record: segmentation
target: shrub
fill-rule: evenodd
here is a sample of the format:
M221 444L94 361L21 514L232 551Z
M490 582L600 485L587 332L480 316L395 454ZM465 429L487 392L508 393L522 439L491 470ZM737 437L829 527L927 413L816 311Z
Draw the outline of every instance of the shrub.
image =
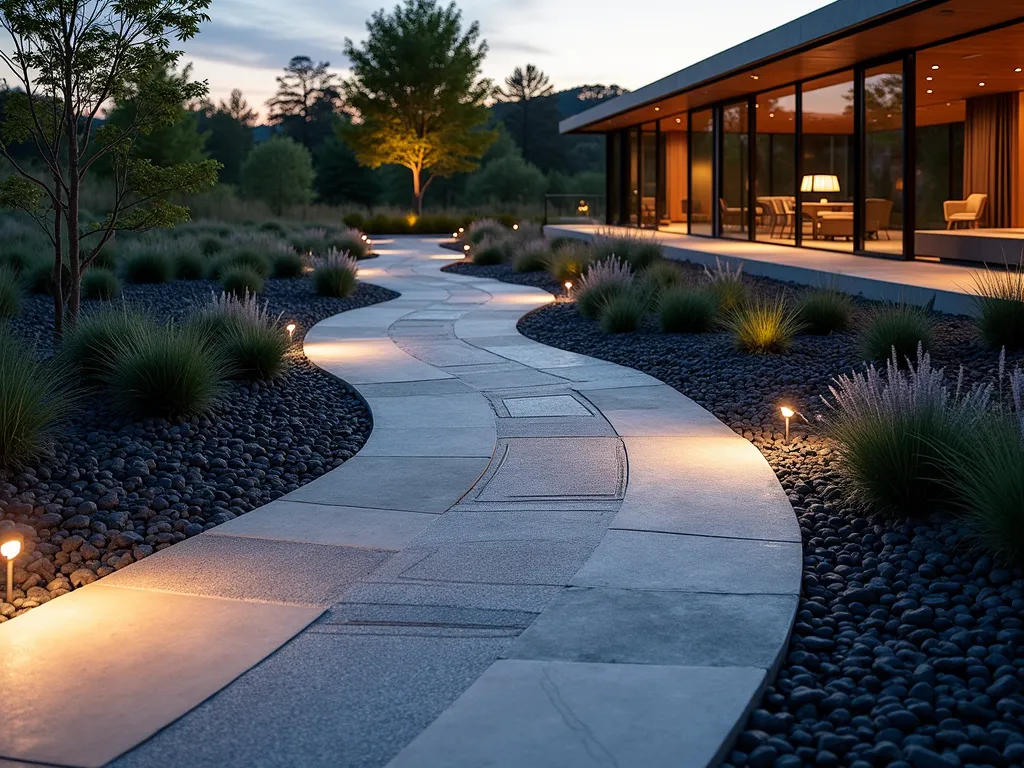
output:
M613 334L633 332L640 326L647 312L648 304L645 296L641 295L641 291L634 287L633 288L611 295L601 304L598 310L598 316L600 327L604 332Z
M178 279L185 280L200 280L204 278L206 274L208 262L206 257L199 251L193 250L184 250L177 254L175 261L175 274Z
M995 271L987 269L974 275L973 293L978 311L976 322L978 330L985 343L994 348L1005 348L1013 350L1024 348L1024 261L1015 270Z
M848 327L853 305L851 298L837 290L824 288L814 290L806 294L799 303L796 313L804 327L804 332L813 335L826 335L844 330Z
M756 300L733 310L724 320L724 325L732 334L736 347L742 351L758 354L768 354L781 353L788 350L794 337L801 327L798 319L782 297L769 300Z
M92 268L101 268L109 270L115 270L117 266L117 257L118 247L113 240L109 240L95 256L90 266Z
M604 260L614 256L628 263L634 271L641 271L663 258L664 248L651 237L635 234L621 235L617 234L613 235L603 232L598 234L594 244L594 250L595 260Z
M914 356L919 345L927 352L932 344L932 323L926 311L916 307L901 304L883 307L872 314L861 330L858 341L859 350L864 360L872 361L888 360L895 350L897 360L902 364Z
M53 285L53 262L44 258L37 258L36 260L28 264L21 273L21 278L25 287L33 294L46 294L50 292Z
M15 316L21 311L23 286L20 278L9 267L0 267L0 318L9 318Z
M222 342L231 328L240 325L251 325L269 327L277 327L281 318L270 316L268 303L261 304L255 295L246 293L240 296L223 291L220 295L214 295L211 303L193 314L187 324L206 338L218 343Z
M742 264L738 264L734 270L726 263L722 263L716 256L716 264L714 270L704 267L704 271L713 295L717 298L720 311L725 312L730 312L742 306L747 301L747 290L742 280Z
M82 276L82 289L84 297L91 300L108 301L120 295L121 291L121 284L115 273L109 269L93 266Z
M101 310L84 315L73 328L64 333L57 356L74 369L85 384L97 384L114 369L118 350L130 344L136 338L148 332L153 322L141 313L125 305L120 307Z
M596 318L602 305L615 296L630 290L633 285L633 273L628 264L614 257L590 265L575 292L578 311L586 317Z
M666 260L661 260L652 264L642 271L639 276L640 282L655 300L666 290L686 284L687 280L685 273L676 265Z
M552 253L548 265L548 270L554 279L561 283L567 281L578 282L592 261L592 253L586 244L580 241L572 241L563 245Z
M504 263L506 249L502 240L489 237L483 240L475 247L470 251L472 263L482 266L492 266Z
M265 221L258 228L260 231L267 232L283 237L288 233L284 225L276 221Z
M305 266L305 262L299 254L288 251L282 251L272 257L272 273L275 278L294 278L302 276Z
M908 370L902 370L895 354L887 362L885 372L881 374L872 363L866 372L840 376L830 388L832 399L823 398L827 408L824 422L826 434L836 441L840 471L856 497L862 501L915 514L923 512L938 501L949 501L952 495L945 477L944 456L963 456L967 447L965 436L976 430L987 410L990 388L975 387L965 394L958 389L952 393L946 383L943 369L932 368L929 356L919 347L915 364L911 362Z
M718 307L717 299L706 289L684 285L669 287L662 293L658 303L658 312L660 325L663 331L670 333L703 333L711 331L715 324Z
M312 198L314 173L311 155L308 149L290 138L278 136L257 145L248 153L241 170L241 187L245 197L262 201L268 205L275 215L280 215L289 207L306 203Z
M356 277L358 268L355 259L348 254L332 250L316 262L312 276L314 289L318 295L339 298L344 298L352 294L357 285Z
M496 240L506 238L509 234L509 230L499 222L493 219L485 219L475 220L466 233L466 237L472 245L476 245L482 242L486 238L490 238Z
M134 338L115 342L116 366L103 377L116 403L125 410L139 417L186 417L205 413L218 403L224 392L222 383L227 371L224 358L211 341L190 328L169 324L161 326L148 326Z
M287 333L277 326L260 323L244 323L238 322L229 325L221 341L221 345L231 377L249 380L267 380L275 378L285 369L284 357L290 345Z
M3 244L0 253L0 267L5 267L16 274L20 274L37 262L42 261L52 263L51 258L43 246L24 241L16 241Z
M45 453L58 428L70 410L71 402L68 395L67 380L62 368L53 362L45 363L38 361L35 352L21 341L3 332L0 336L0 467L15 468Z
M546 240L541 239L533 239L520 243L515 247L514 266L515 271L519 273L541 271L547 269L551 255Z
M168 248L164 244L154 243L144 243L135 246L128 250L123 259L121 267L124 277L129 283L140 284L154 284L170 282L173 278L175 267Z
M226 268L221 275L221 285L226 292L238 296L242 296L246 294L258 294L262 292L264 285L264 280L256 271L245 265L239 265Z
M312 228L300 233L292 238L291 242L294 248L301 253L309 253L315 255L322 255L332 248L339 251L346 251L358 261L369 256L370 247L362 232L356 229L349 228L339 232L332 232L324 228Z
M221 238L215 235L204 235L198 239L197 243L202 254L207 256L211 256L221 252L225 247L225 241Z

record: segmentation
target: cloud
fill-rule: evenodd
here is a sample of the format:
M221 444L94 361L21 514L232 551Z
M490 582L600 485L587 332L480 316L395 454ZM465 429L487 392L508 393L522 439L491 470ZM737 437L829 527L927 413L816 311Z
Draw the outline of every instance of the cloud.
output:
M500 36L491 36L487 41L491 51L498 52L504 52L542 56L553 55L554 51L552 49L526 42L510 40L504 38Z
M208 60L261 68L283 68L293 56L305 55L316 61L329 61L334 69L346 69L349 63L342 51L344 34L319 34L315 31L296 32L292 33L279 29L242 25L214 20L203 25L201 33L183 46L186 54L198 56Z

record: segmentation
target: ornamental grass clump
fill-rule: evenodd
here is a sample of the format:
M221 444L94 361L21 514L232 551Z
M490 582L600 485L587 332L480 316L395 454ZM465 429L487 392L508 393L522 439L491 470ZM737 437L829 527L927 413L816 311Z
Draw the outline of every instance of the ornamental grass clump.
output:
M858 348L863 360L876 362L889 359L895 353L896 359L901 365L912 360L919 346L928 352L932 346L933 324L926 310L913 306L902 304L884 306L873 312L858 334Z
M0 468L17 468L47 452L72 406L67 377L62 367L54 361L40 362L33 349L5 331L0 336Z
M260 274L248 266L241 264L225 269L221 274L221 284L224 291L239 296L250 294L258 294L263 291L264 281Z
M719 310L724 313L731 312L742 306L747 300L748 296L746 287L742 280L742 263L737 264L734 269L722 262L716 257L715 269L704 266L704 272L709 288L718 301Z
M798 304L797 314L803 326L803 332L812 335L825 335L843 331L848 328L853 307L853 303L849 296L831 288L819 288L806 293Z
M371 255L371 248L370 244L361 231L355 228L347 228L338 232L329 233L326 239L327 250L332 248L339 251L345 251L358 260L365 259Z
M116 364L103 378L117 406L137 417L184 418L208 413L225 395L224 380L229 372L225 357L215 344L192 327L169 323L165 325L150 325L134 338L120 340L115 344Z
M676 265L666 260L662 260L654 263L639 273L638 278L641 284L655 301L666 291L687 284L687 278L684 272Z
M129 247L124 249L120 265L123 276L127 282L135 284L157 284L170 282L174 279L176 252L167 242L155 240L134 243Z
M255 245L236 245L224 252L212 263L209 277L220 280L226 271L240 267L247 268L263 279L269 277L271 270L271 254L279 251L279 247L271 248L265 248Z
M649 304L648 298L640 288L634 286L626 290L609 296L600 306L598 310L598 319L600 327L605 333L616 334L633 332L638 329L647 313Z
M1009 377L1009 397L1001 401L996 409L964 434L965 446L962 451L947 450L943 457L950 465L949 488L955 496L954 507L960 513L969 533L969 539L976 547L1009 563L1024 564L1024 373L1018 366ZM1005 357L1001 357L1000 385L1003 381Z
M0 267L0 319L12 318L21 312L23 287L20 276L8 267Z
M707 333L714 329L718 311L718 301L706 288L678 284L663 291L658 300L658 318L661 329L667 333Z
M548 270L552 277L560 283L568 281L577 284L593 260L591 249L583 242L576 240L572 240L561 245L554 250L548 264Z
M206 275L208 264L208 258L200 250L183 250L175 257L175 275L177 279L182 280L191 281L204 279Z
M547 241L542 237L521 242L514 246L513 266L515 271L521 273L543 271L547 269L551 256Z
M638 272L661 260L664 256L664 249L652 237L635 234L613 234L606 232L599 232L595 239L593 247L595 261L601 261L614 256L628 263L633 270Z
M304 274L306 263L302 255L295 252L282 250L282 251L274 255L272 259L272 276L281 279L287 279L300 277Z
M83 315L75 326L64 333L56 356L76 372L80 381L88 386L102 382L116 367L118 351L128 345L136 338L149 332L154 324L149 317L125 304L117 307L106 308Z
M604 260L596 262L590 265L574 291L578 311L583 315L592 319L598 317L601 306L615 296L624 293L634 286L633 272L629 265L613 256Z
M82 294L87 299L102 301L109 301L121 295L121 283L114 272L105 268L93 266L82 276Z
M1015 350L1024 348L1024 259L1015 269L1009 267L999 271L987 269L974 273L972 291L978 311L976 321L978 331L985 343L991 347Z
M357 286L357 272L358 268L356 259L347 253L331 250L323 257L316 260L312 277L314 289L318 295L336 298L344 298L352 294Z
M470 256L472 263L481 266L494 266L504 263L506 252L506 248L504 239L497 239L490 237L486 237L479 244L471 249Z
M503 239L509 235L509 230L497 220L485 218L474 221L470 226L466 233L466 237L473 246L478 245L487 238L496 239Z
M772 299L760 299L747 302L726 315L723 321L724 327L732 334L734 343L737 349L754 354L776 354L788 351L796 334L800 331L802 326L796 314L787 304L783 296Z
M249 380L268 380L278 377L285 369L285 357L290 344L287 332L281 325L281 316L270 314L268 303L260 303L255 295L247 293L239 296L225 292L213 297L212 302L193 316L187 325L218 346L225 359L229 375L234 378Z
M948 479L948 468L969 451L968 436L977 430L986 417L991 395L991 386L975 386L964 392L961 375L952 391L946 380L944 369L933 368L928 354L919 345L915 361L902 368L894 352L881 373L872 363L865 372L840 375L830 387L831 399L824 397L826 413L823 419L826 434L836 442L839 468L855 497L861 501L909 514L921 514L937 504L949 502L955 497Z

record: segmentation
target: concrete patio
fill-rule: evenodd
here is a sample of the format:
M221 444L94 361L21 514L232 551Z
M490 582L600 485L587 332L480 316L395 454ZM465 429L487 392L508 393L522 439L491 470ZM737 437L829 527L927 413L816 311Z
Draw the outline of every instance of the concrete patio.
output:
M402 293L394 301L334 316L311 329L304 342L310 360L356 386L374 414L374 433L356 458L288 496L0 625L0 759L59 766L342 766L451 767L702 766L719 762L785 652L801 584L801 535L790 504L760 452L682 394L642 373L532 342L515 331L519 317L553 298L534 289L440 272L455 256L430 239L406 238L383 244L360 277Z
M667 258L715 267L716 259L732 267L742 264L744 273L811 286L833 286L849 294L875 300L902 302L924 306L933 301L935 310L955 314L973 315L977 309L971 292L975 276L985 268L921 259L910 261L892 258L865 256L838 251L828 251L730 239L720 239L627 228L590 225L549 225L544 230L549 237L569 237L587 240L594 238L600 231L626 235L651 237L664 246ZM1011 265L1018 263L1020 251L1005 253L1004 258Z

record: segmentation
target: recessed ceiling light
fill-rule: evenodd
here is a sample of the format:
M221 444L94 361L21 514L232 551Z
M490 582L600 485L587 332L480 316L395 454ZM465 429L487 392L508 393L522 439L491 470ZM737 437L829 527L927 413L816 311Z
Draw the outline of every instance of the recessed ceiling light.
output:
M931 76L927 76L926 79L926 81L932 81L935 79Z
M1020 68L1022 67L1019 67L1015 68L1014 72L1019 73L1021 73L1024 69Z
M775 117L775 113L770 113L769 116L770 118L774 118Z
M681 123L681 118L678 118L678 116L675 120L676 124Z
M757 75L752 74L751 77L751 79L755 80L759 80L759 76Z
M929 89L925 92L928 94L932 94L933 92L933 90L931 89Z
M984 82L980 82L978 83L979 87L985 87L986 83Z
M660 112L660 107L654 107L654 111L656 112Z
M939 65L932 65L931 69L934 70L938 70L940 69Z

